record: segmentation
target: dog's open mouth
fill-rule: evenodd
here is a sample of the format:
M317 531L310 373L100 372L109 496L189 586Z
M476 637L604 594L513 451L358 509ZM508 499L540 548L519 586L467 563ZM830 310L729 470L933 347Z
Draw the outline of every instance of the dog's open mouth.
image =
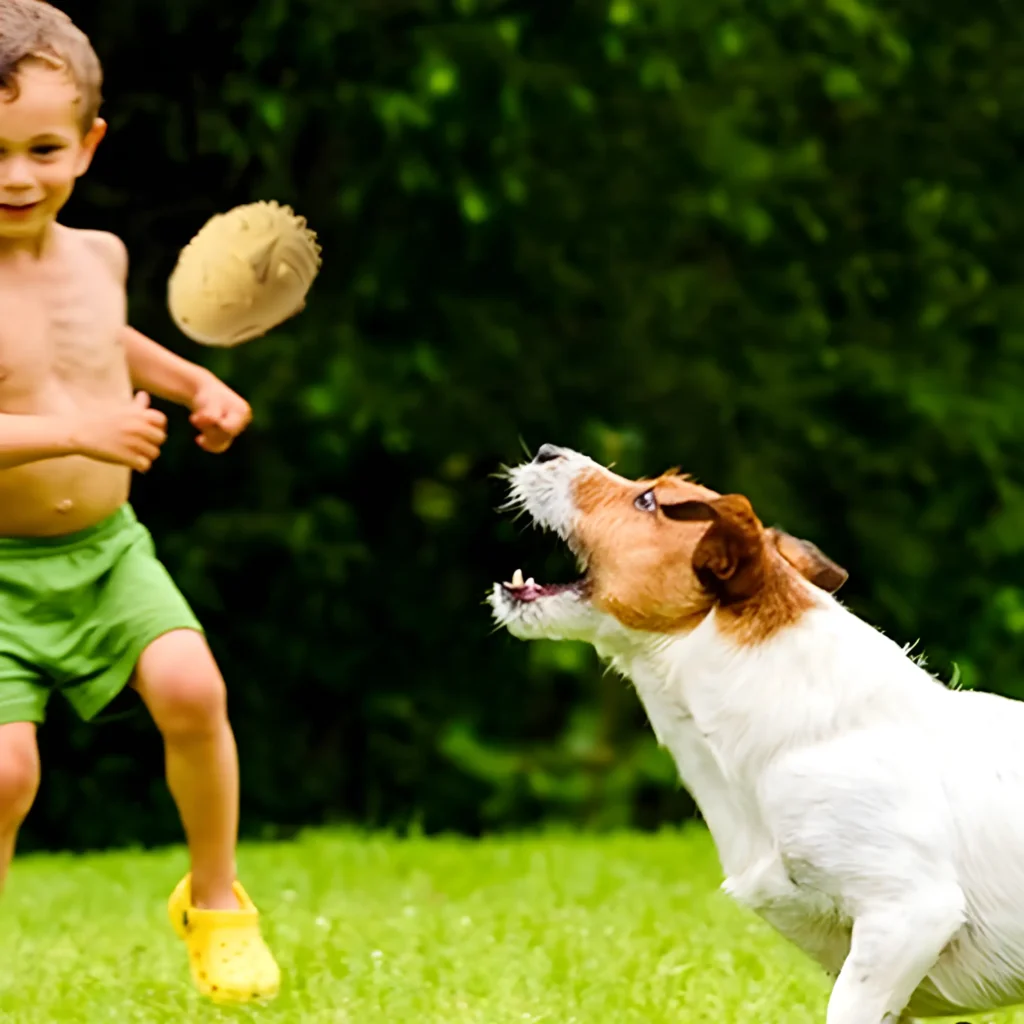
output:
M560 594L571 593L581 596L586 593L588 577L584 576L574 582L561 584L538 584L532 577L525 579L521 570L517 569L509 582L503 582L501 586L507 595L516 601L522 603L531 603L541 598L555 596Z

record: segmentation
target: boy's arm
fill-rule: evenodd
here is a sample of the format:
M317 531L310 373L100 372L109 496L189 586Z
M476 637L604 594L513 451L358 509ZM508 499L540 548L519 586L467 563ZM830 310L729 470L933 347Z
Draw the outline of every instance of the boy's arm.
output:
M204 385L216 379L211 372L173 353L131 327L124 327L122 339L133 386L137 389L186 407L191 408L197 394Z
M190 421L199 432L197 443L206 451L216 453L224 452L251 421L251 410L247 402L209 371L173 353L130 327L125 327L122 337L128 365L134 387L186 407L192 412Z
M148 471L166 437L166 417L160 411L149 408L149 394L140 391L128 405L102 413L49 416L0 413L0 471L48 459L71 455L81 455L101 461L126 466L141 472Z
M133 385L137 389L182 405L190 406L196 393L205 381L214 376L202 368L172 353L129 326L124 326L119 339L123 345ZM81 237L106 264L118 287L122 290L126 288L128 271L128 252L122 240L113 234L101 231L81 231Z
M217 379L208 371L176 355L129 326L122 328L121 338L134 388L190 408L199 388L210 379ZM122 240L112 233L97 231L82 231L82 237L106 263L120 289L126 288L128 272L128 252Z
M74 436L74 424L65 417L53 416L0 414L0 471L29 463L77 453L77 447Z
M200 432L196 442L206 451L217 453L224 452L251 421L251 410L248 403L223 383L210 371L175 354L128 325L122 329L121 337L133 386L137 389L186 407L192 412L191 423ZM125 286L127 275L127 251L123 243L115 236L99 232L86 233L99 247L121 287Z

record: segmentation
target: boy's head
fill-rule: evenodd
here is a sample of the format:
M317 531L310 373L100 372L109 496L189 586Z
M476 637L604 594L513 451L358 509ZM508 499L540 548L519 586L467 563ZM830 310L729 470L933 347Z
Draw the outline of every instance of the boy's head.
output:
M30 237L39 233L53 220L70 195L76 179L86 171L106 126L97 116L101 100L102 72L100 63L87 37L60 11L41 0L0 0L0 238Z
M19 71L26 62L41 63L64 73L77 89L76 103L83 135L88 132L99 113L102 97L102 69L98 58L86 35L76 27L68 16L42 0L0 0L0 87L6 100L17 98L19 90Z

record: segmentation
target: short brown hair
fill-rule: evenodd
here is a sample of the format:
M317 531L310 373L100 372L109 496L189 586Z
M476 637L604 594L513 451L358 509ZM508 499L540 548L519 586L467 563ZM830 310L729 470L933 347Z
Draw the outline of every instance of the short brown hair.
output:
M72 21L69 16L43 0L0 0L0 88L14 100L18 95L17 72L22 62L35 58L66 70L78 89L83 130L88 130L98 114L102 100L102 70L100 62L88 38Z

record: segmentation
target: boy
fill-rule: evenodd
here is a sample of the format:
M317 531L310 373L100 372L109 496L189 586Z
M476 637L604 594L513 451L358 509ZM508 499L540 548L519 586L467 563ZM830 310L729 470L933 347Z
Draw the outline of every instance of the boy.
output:
M0 697L0 887L13 855L16 833L32 804L40 780L36 732L52 689L60 689L83 719L91 719L128 684L138 692L164 738L167 776L187 837L192 869L171 896L168 912L187 948L193 979L202 993L221 1003L273 998L279 987L279 969L261 936L256 909L234 877L239 794L237 755L227 715L224 683L195 617L155 556L151 539L128 505L131 472L147 472L166 438L166 417L149 406L149 393L189 407L202 449L222 453L251 421L248 404L209 372L174 355L126 325L126 256L122 243L110 234L68 229L56 220L107 128L98 117L102 70L89 41L65 15L41 0L0 0Z

